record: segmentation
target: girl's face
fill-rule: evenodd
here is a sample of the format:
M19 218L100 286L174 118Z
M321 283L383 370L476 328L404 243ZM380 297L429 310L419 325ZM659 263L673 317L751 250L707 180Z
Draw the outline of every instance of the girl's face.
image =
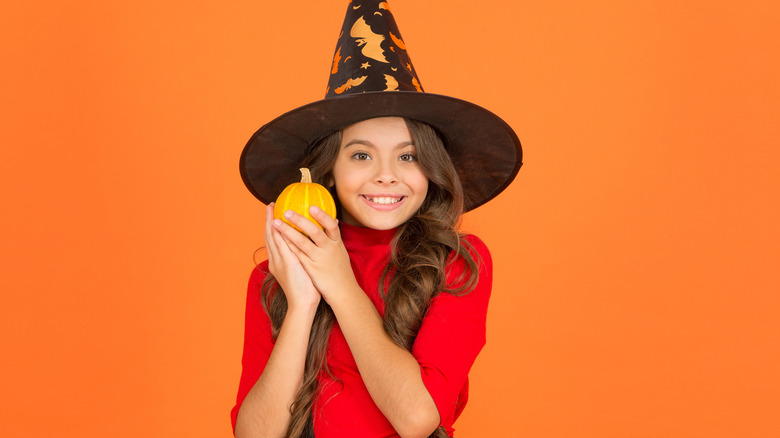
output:
M381 117L356 123L343 130L340 149L332 170L337 195L342 207L342 220L347 224L381 230L391 229L399 226L413 216L421 206L427 194L428 179L423 173L416 158L416 150L405 121L398 117Z

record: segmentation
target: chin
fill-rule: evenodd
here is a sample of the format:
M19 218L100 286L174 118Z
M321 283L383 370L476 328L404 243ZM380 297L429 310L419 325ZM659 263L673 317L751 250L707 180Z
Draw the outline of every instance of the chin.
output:
M361 226L377 230L387 230L399 227L401 225L408 220L411 216L402 219L394 218L361 218L357 221Z
M402 224L400 223L394 223L390 224L381 224L374 226L369 227L376 230L388 230L396 228Z
M397 227L401 224L394 222L378 221L360 221L359 226L376 230L387 230L392 229Z

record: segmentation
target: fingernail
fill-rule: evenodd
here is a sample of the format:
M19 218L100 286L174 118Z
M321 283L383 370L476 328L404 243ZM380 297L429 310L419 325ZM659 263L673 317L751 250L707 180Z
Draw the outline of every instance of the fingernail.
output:
M274 219L273 222L274 226L279 227L282 225L282 220L280 219Z
M286 210L283 215L284 215L285 218L289 219L291 218L293 214L292 210Z
M320 210L320 208L316 206L311 206L309 209L310 213L313 214L317 214Z

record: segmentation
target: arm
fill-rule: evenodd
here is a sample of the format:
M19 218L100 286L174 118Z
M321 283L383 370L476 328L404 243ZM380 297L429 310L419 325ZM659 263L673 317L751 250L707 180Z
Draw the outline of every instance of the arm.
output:
M373 400L401 437L427 437L437 428L440 422L439 413L432 397L423 383L420 366L415 358L410 352L395 344L384 329L382 319L370 299L355 283L328 301L334 312L356 362L362 378Z
M468 397L468 374L476 358L486 343L486 323L488 306L492 288L492 260L489 250L481 240L473 235L465 238L472 246L470 253L477 263L479 277L474 289L466 295L456 296L446 293L439 294L432 302L423 321L412 348L412 353L420 365L423 379L439 410L444 427L450 428L463 409ZM447 266L447 282L451 285L458 285L457 278L466 267L464 260L459 258Z
M325 227L324 231L302 216L293 213L288 219L310 236L310 240L286 224L278 222L277 227L324 298L333 309L339 324L357 364L362 378L372 398L384 415L402 437L427 437L439 425L440 417L433 399L423 383L420 366L412 354L394 343L384 330L382 319L371 301L357 283L336 222L314 207L311 214Z
M402 403L398 410L409 419L415 418L413 413L403 413L403 408L416 409L428 416L435 416L436 424L420 427L426 437L437 425L443 425L449 431L463 409L468 396L467 385L469 372L476 358L485 344L487 310L492 288L492 260L489 250L481 240L474 236L467 236L467 240L471 245L470 253L476 262L479 276L477 284L468 294L457 296L446 293L439 294L432 302L423 320L412 348L412 362L408 362L404 354L396 355L389 346L377 340L375 331L366 329L372 323L366 318L365 322L358 319L368 315L380 317L367 297L363 295L373 311L352 309L344 305L344 317L339 320L357 363L375 402L380 405L379 397L388 397L381 403L392 408L398 402ZM467 268L464 260L460 257L447 266L447 284L459 286L459 275ZM435 404L431 411L418 402L432 400ZM371 390L367 375L377 380L372 386L380 391ZM421 380L425 392L415 392ZM343 319L352 324L349 335ZM378 327L387 338L379 318ZM334 309L338 315L340 304L335 304ZM358 359L358 351L368 356ZM407 353L393 343L392 347Z
M246 396L239 410L234 434L237 438L250 437L285 437L290 420L290 407L294 401L302 381L310 328L316 311L316 306L310 309L289 309L281 328L276 342L266 365L260 377Z
M290 407L293 403L302 382L310 330L320 298L310 279L281 236L272 225L273 221L273 203L267 207L265 235L269 270L277 280L284 291L289 306L276 341L261 374L246 396L238 411L235 427L235 437L284 437L290 421ZM249 317L250 313L248 302L247 319L247 338L259 336L259 333L250 333ZM245 344L245 348L252 345L251 341ZM255 313L262 312L262 309L254 309Z

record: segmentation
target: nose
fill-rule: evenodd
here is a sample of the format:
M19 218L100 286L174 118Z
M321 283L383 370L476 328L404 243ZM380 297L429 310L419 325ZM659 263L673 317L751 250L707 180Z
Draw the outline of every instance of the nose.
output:
M393 162L380 162L377 167L376 172L374 179L375 183L382 185L392 185L398 182L397 173Z

